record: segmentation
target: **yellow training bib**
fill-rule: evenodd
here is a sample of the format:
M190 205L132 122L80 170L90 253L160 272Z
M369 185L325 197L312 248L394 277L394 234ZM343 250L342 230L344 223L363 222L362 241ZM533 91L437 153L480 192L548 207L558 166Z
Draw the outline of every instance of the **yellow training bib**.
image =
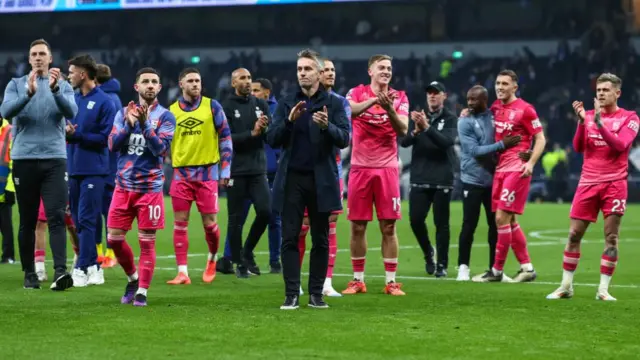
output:
M181 109L178 101L170 106L170 110L176 119L176 126L171 146L171 155L172 165L174 168L183 167L209 165L219 163L220 157L218 143L218 134L215 128L214 119L211 107L211 99L203 96L199 105L196 109L189 111L185 111Z

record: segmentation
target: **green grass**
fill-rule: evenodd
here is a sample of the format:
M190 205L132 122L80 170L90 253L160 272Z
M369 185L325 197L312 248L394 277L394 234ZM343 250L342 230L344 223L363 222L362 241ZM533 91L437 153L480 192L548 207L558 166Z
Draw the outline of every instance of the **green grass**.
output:
M119 305L126 280L120 267L106 270L106 285L56 293L49 290L29 291L22 289L22 274L18 265L0 266L0 359L208 359L310 359L389 359L493 359L500 358L633 359L640 353L638 322L640 315L640 285L637 277L640 270L640 206L630 205L623 221L620 257L611 292L620 301L612 303L594 301L603 240L601 219L587 234L576 279L575 297L571 300L549 301L544 297L555 288L561 276L562 251L568 228L568 205L530 204L520 222L528 237L532 259L538 273L538 281L530 284L481 284L456 282L457 241L462 217L461 203L453 203L451 212L452 240L450 275L445 281L425 276L423 258L409 226L407 214L397 227L401 246L398 279L404 283L405 297L392 297L381 294L384 281L377 226L370 225L368 233L370 250L366 267L368 294L327 300L332 307L327 310L311 310L304 306L297 311L280 311L284 288L281 276L268 274L246 280L220 274L212 284L206 285L200 280L207 250L199 217L195 212L190 223L190 274L193 282L191 286L174 287L164 284L176 274L172 243L172 213L166 213L167 229L159 233L157 269L149 294L149 307L143 308ZM350 279L351 267L348 253L349 225L343 216L338 224L339 250L335 271L334 285L340 292ZM481 223L477 231L471 266L473 274L481 272L487 264L486 225ZM258 260L264 271L268 270L267 240L265 235L259 245ZM517 270L517 261L511 254L505 269L511 274ZM224 233L227 226L224 201L220 221ZM132 232L127 237L138 254L136 235ZM433 238L434 231L430 217L427 224ZM303 296L301 303L306 306L307 297Z

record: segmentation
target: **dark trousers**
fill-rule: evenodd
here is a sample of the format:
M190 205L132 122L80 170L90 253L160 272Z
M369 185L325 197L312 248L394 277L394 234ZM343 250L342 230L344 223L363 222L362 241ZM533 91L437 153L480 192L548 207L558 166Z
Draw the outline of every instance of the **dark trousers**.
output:
M14 234L12 218L12 208L15 203L15 193L10 191L5 191L5 201L0 204L0 231L2 235L2 260L10 259L15 260Z
M102 237L103 233L102 230L104 225L104 234L106 240L107 234L107 222L109 210L114 190L114 186L110 184L105 184L103 193L102 202L102 210L100 214L99 213L97 218L96 233L96 244L102 244ZM106 248L110 248L109 242L105 240ZM104 216L104 222L102 221Z
M497 230L495 222L495 213L492 212L492 189L468 184L463 184L463 222L459 240L459 248L458 265L469 265L471 250L474 239L474 235L480 216L481 206L484 207L488 229L489 257L489 269L492 268L495 256L497 237Z
M253 252L260 238L265 231L269 223L271 212L271 195L267 178L265 174L259 175L237 176L233 177L233 184L227 188L228 218L228 228L229 240L231 249L232 261L237 264L242 264L245 260L254 261ZM243 215L245 203L248 198L253 204L256 215L244 245L242 246Z
M451 189L421 188L412 186L409 197L410 213L410 222L412 230L425 256L429 256L432 249L425 221L432 204L434 209L433 216L434 222L436 229L436 242L437 264L445 269L448 267L448 259L450 239L450 227L449 223L450 211Z
M76 225L79 242L79 252L76 264L76 268L83 270L90 266L97 265L96 232L101 232L102 229L97 227L97 220L102 211L102 201L106 176L95 176L77 176L71 177L69 188L71 214Z
M279 263L282 238L281 222L280 215L272 212L268 227L269 253L269 258L270 264ZM251 199L246 199L241 219L241 226L243 227L245 223L252 204ZM229 231L227 233L224 250L224 257L231 260L231 247L229 237ZM272 190L275 174L268 174L268 178L270 191Z
M305 206L308 210L311 231L312 247L310 254L310 265L308 291L310 295L321 295L327 271L329 256L329 246L328 242L329 228L329 212L319 212L317 197L323 195L317 193L315 181L313 172L309 173L302 173L289 170L285 183L283 210L281 215L282 223L282 262L286 296L298 295L300 287L300 253L298 245L299 235L303 220Z
M50 246L53 254L54 268L56 272L65 271L67 258L66 249L66 230L64 218L68 200L68 189L65 159L44 159L40 160L13 160L13 175L20 218L19 237L19 249L23 272L35 272L34 265L35 230L41 197L43 202L47 219L50 238Z

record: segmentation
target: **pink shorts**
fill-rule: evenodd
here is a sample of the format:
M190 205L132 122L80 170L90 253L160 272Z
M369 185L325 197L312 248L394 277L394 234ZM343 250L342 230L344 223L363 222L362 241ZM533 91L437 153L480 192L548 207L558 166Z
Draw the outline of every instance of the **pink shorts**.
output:
M572 203L570 214L570 218L592 222L596 222L599 213L601 210L605 218L612 214L623 216L626 209L626 203L628 191L628 184L626 179L617 181L594 184L584 184L577 187Z
M348 185L348 194L347 205L348 220L355 221L371 221L373 213L373 205L375 205L378 220L396 220L401 219L401 205L399 172L397 167L385 168L355 168L351 167Z
M343 179L341 178L339 181L340 196L341 202L343 201L344 183ZM337 211L333 211L332 214L336 215L341 214L345 211L341 210L335 210ZM304 217L308 217L308 210L309 209L305 208L304 213Z
M124 230L130 230L134 219L137 219L139 230L156 230L164 228L164 200L162 192L148 193L139 193L127 191L117 187L114 191L107 220L108 228Z
M217 214L219 210L218 203L218 181L207 181L201 182L195 181L173 180L170 189L170 194L172 198L173 211L189 211L193 201L195 201L199 212L203 214ZM175 198L186 201L175 201Z
M69 204L67 204L67 206L65 210L65 216L64 220L66 225L69 227L73 227L75 226L70 212ZM38 221L43 222L47 222L47 218L46 213L42 199L41 199L39 208L38 217Z
M526 205L530 187L531 180L531 176L521 178L521 172L497 172L494 177L492 192L492 211L501 210L514 213L519 215L523 214Z

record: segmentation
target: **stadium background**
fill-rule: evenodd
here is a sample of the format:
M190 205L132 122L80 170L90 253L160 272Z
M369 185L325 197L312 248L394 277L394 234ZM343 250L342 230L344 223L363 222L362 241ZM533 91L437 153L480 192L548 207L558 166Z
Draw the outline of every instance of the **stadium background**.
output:
M466 89L477 83L491 89L499 69L512 68L520 75L520 96L534 104L544 125L549 144L548 153L565 152L567 160L549 170L537 165L531 199L552 202L570 202L583 160L569 149L575 125L570 104L575 99L590 105L597 75L608 70L622 76L624 83L620 105L630 109L639 107L640 0L451 0L413 1L137 0L0 0L0 71L0 89L10 78L28 73L27 48L31 41L42 36L53 45L54 65L66 70L66 60L75 54L88 52L110 67L122 86L121 101L136 99L132 86L137 67L152 66L161 71L164 88L159 98L166 106L178 96L177 75L184 66L196 65L202 72L206 95L220 99L230 93L230 71L242 65L256 77L270 78L277 99L296 88L294 56L300 48L311 47L334 60L338 73L337 90L342 94L357 84L367 82L366 61L374 52L394 55L394 87L408 90L412 110L425 106L424 84L437 79L445 83L449 94L447 105L459 112L465 101ZM123 310L103 299L118 299L121 270L108 271L106 287L71 292L64 297L28 295L17 289L19 270L2 268L0 340L0 350L9 358L87 358L101 353L105 358L120 358L122 353L135 353L134 358L205 357L294 358L425 358L494 358L498 356L577 358L633 358L639 351L635 335L638 303L637 266L631 263L640 256L640 248L632 243L640 236L637 219L640 209L631 204L623 227L626 252L621 261L613 293L626 301L626 306L606 308L593 305L591 296L573 300L572 306L551 307L540 300L559 278L562 246L568 224L568 205L530 205L522 222L533 244L531 252L543 285L461 290L453 281L424 286L424 269L412 236L406 220L398 226L403 250L399 278L410 284L404 306L379 296L333 301L335 311L320 318L310 314L291 317L272 312L281 301L281 279L271 276L241 287L228 277L217 279L214 293L199 285L190 288L187 299L183 290L162 285L174 273L169 226L164 232L164 244L159 244L159 262L150 303L160 305L145 313ZM597 280L602 224L592 229L581 265L583 285L590 295ZM640 202L640 147L636 141L630 160L629 202ZM339 227L340 252L336 270L349 276L348 223L342 218ZM481 223L476 238L481 250L474 250L474 273L483 269L486 226ZM191 223L194 263L205 250L200 225ZM456 244L461 212L459 202L452 207L452 244ZM382 275L377 253L370 256L366 273ZM406 180L411 150L400 150ZM344 320L355 313L359 322L357 329ZM370 246L378 246L378 237L370 226ZM144 350L130 338L145 341L149 348ZM220 222L226 230L226 215L221 212ZM571 339L557 340L570 332Z

